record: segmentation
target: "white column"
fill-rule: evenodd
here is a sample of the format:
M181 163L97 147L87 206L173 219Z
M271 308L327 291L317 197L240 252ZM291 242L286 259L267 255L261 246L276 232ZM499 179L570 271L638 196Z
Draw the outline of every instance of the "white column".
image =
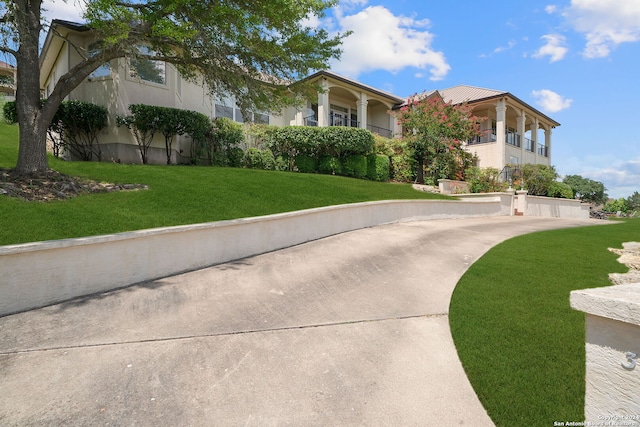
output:
M505 155L506 157L506 130L505 126L506 122L506 103L504 99L502 99L497 102L496 107L496 154L495 161L496 163L495 167L502 169L506 162Z
M526 115L523 109L520 114L517 118L517 134L519 135L521 146L521 154L520 163L523 163L525 154L525 145L526 121Z
M318 92L318 127L325 127L329 126L329 110L330 106L329 99L329 89L327 80L323 79L320 85L324 92Z
M534 117L531 132L531 136L533 147L533 148L536 158L538 157L538 134L539 122L537 117Z
M551 152L552 134L553 128L549 125L545 130L545 144L547 148L547 155L549 162L550 165L551 163Z
M359 127L363 129L367 129L367 108L368 102L367 95L362 92L360 98L357 102L357 111L358 119L360 123Z

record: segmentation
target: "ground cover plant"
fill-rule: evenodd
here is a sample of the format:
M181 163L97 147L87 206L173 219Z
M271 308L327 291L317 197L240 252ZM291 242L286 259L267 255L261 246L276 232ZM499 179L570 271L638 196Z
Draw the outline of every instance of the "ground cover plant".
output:
M513 238L493 248L471 266L456 287L450 304L450 325L459 356L471 383L488 413L497 426L550 426L555 422L584 421L585 365L585 313L572 310L569 303L570 290L609 286L608 273L628 271L607 248L612 247L621 248L624 241L640 241L640 219L629 219L605 225L540 232Z
M0 245L103 234L164 226L188 224L256 216L333 205L377 200L447 198L413 190L410 185L376 182L326 175L216 167L132 165L89 162L67 162L51 157L48 162L52 168L66 175L91 179L99 182L146 185L148 189L112 192L101 194L91 193L64 200L45 202L26 201L0 194L0 210L2 214L2 226L0 230ZM0 125L0 168L8 169L14 166L17 158L17 126Z

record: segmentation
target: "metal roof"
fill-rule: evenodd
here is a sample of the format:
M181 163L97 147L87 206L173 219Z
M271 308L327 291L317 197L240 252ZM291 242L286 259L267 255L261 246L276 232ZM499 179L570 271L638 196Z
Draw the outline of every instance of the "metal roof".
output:
M507 92L470 86L464 85L459 85L446 89L438 90L445 102L450 102L453 104L459 104L465 102L471 102L479 100L508 94Z

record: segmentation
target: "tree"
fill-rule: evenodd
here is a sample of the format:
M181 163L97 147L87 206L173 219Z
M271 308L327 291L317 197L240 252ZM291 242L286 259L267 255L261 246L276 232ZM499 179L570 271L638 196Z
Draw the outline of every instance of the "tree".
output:
M563 182L569 185L572 189L574 193L574 197L578 198L583 201L598 204L605 204L608 198L607 194L605 193L606 189L603 183L583 177L579 175L568 175L563 180Z
M466 104L453 105L446 102L437 94L427 97L415 96L409 99L406 105L400 109L399 121L405 130L405 138L409 146L413 149L414 157L417 163L417 179L418 183L424 183L424 166L430 167L435 179L453 177L470 166L467 161L470 157L462 147L462 142L466 141L481 134L479 122L484 119L472 115L472 107ZM446 169L446 176L438 176L434 172L440 168Z
M629 210L631 211L636 210L640 210L640 193L636 190L633 194L626 199L626 204Z
M79 45L73 47L84 59L59 78L45 102L40 106L39 63L39 39L44 26L42 20L42 0L13 0L0 2L0 51L13 56L17 66L17 113L20 132L20 145L16 171L23 174L43 172L48 169L46 153L46 131L62 100L97 68L116 58L170 62L174 64L182 76L193 81L203 81L211 91L234 96L242 111L276 109L296 101L296 95L307 94L310 86L289 84L313 70L327 68L330 59L340 57L339 46L344 35L330 37L326 31L304 25L311 17L322 16L324 10L336 4L337 0L306 0L269 2L232 0L222 2L179 0L85 0L85 29L92 30L98 43L88 50ZM50 27L50 34L56 35L56 21Z

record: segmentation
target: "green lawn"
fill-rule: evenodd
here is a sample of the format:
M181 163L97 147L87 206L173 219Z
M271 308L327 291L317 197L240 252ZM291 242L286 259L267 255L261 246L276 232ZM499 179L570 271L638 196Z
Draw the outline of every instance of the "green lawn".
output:
M111 233L164 226L189 224L270 214L324 206L376 200L446 198L413 190L409 184L380 183L334 176L228 168L181 166L150 166L87 162L66 162L50 157L50 167L68 175L86 177L106 182L147 184L150 190L101 194L89 194L63 201L49 202L27 202L0 195L0 211L2 215L2 226L0 230L0 245ZM0 167L9 168L14 167L17 159L17 127L0 124Z
M618 247L625 241L640 241L640 219L629 219L617 224L542 232L526 235L508 240L490 250L469 269L457 285L450 306L450 325L458 353L472 385L496 426L550 426L555 421L583 421L585 383L585 324L584 313L572 310L569 303L569 291L610 285L608 273L628 271L607 248Z

